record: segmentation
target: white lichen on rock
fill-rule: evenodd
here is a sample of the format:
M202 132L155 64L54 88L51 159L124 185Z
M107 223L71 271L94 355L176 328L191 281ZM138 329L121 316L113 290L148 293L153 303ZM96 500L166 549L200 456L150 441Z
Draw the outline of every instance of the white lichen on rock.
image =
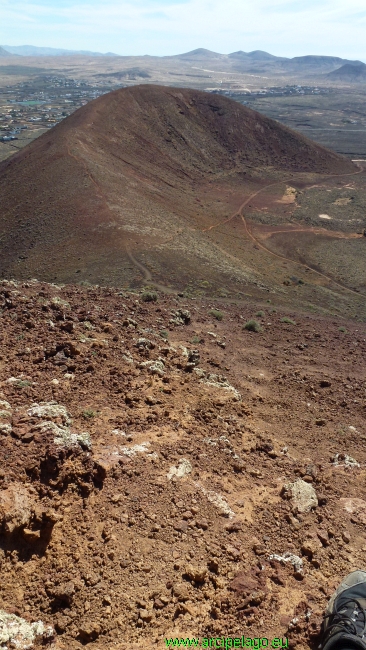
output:
M221 514L227 517L231 518L235 516L235 513L230 507L226 500L219 494L211 490L208 490L202 486L198 481L196 485L202 492L207 498L209 502L210 502L217 507Z
M295 511L299 513L309 512L318 506L318 499L315 490L312 485L300 479L292 483L284 486L285 491L288 492L292 500Z
M300 557L289 552L285 552L283 555L271 554L268 559L270 560L274 560L278 561L282 563L288 563L292 564L296 573L301 574L303 571L303 561Z
M13 412L9 402L4 400L0 400L0 435L6 436L10 434L13 429L11 423L6 421L11 419Z
M121 447L120 450L121 453L126 456L129 457L135 456L138 453L148 453L150 444L150 442L142 442L144 443L134 445L129 447Z
M232 392L233 396L236 401L241 401L241 395L228 381L226 377L216 374L210 373L200 380L201 383L221 389Z
M162 377L165 373L165 365L162 359L160 358L156 360L149 360L138 365L141 367L147 367L149 372L152 374L156 374Z
M83 448L90 450L92 446L91 438L89 432L73 432L70 428L71 422L71 418L65 406L61 405L54 401L37 404L32 404L26 411L27 417L35 417L44 420L34 427L42 432L51 431L54 435L54 443L59 446L68 447L79 445Z
M65 427L62 431L60 426L60 431L58 435L54 439L54 443L59 446L70 447L78 445L89 450L92 448L92 444L89 432L73 433Z
M12 433L12 425L9 423L0 423L0 434L4 435L8 435Z
M134 363L134 360L131 354L127 351L126 352L126 353L122 355L122 359L126 362L132 364Z
M357 460L350 456L346 454L336 454L333 459L333 464L337 466L341 465L352 468L360 468L360 465Z
M61 419L63 424L68 425L72 422L69 414L65 406L61 405L54 401L49 402L33 403L26 412L29 417L37 417L41 419L53 421L55 419Z
M50 638L54 635L54 631L51 626L47 626L41 621L30 623L14 614L10 614L3 610L0 610L0 648L6 649L9 648L15 648L18 650L30 650L36 641L44 639Z
M171 466L169 471L167 475L168 480L171 480L174 476L177 478L182 478L186 476L192 472L192 466L189 460L185 458L181 458L177 467Z

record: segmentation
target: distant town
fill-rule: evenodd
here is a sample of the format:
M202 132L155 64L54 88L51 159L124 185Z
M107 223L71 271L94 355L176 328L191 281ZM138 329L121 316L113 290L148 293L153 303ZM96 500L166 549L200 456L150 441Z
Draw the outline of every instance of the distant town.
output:
M15 86L0 88L0 141L4 143L17 141L23 132L51 128L80 107L92 100L116 88L116 84L110 85L97 83L93 84L69 78L58 76L43 76L38 79L20 83ZM240 96L251 98L269 96L317 94L326 94L331 90L312 86L287 85L283 87L272 87L251 91L247 89L218 87L205 89L210 92L234 97L238 100ZM124 83L117 86L123 87Z
M70 78L53 76L44 76L11 86L0 87L0 142L2 146L0 152L0 160L6 157L48 129L53 127L76 110L90 101L110 91L113 87L98 83L92 84Z
M253 90L236 88L231 83L231 88L225 88L223 83L222 87L208 88L207 90L213 93L232 97L236 99L241 95L253 98L257 97L278 96L314 95L329 94L333 90L330 88L321 88L317 86L293 85L287 85L283 87L276 86L270 87L265 87L262 89Z

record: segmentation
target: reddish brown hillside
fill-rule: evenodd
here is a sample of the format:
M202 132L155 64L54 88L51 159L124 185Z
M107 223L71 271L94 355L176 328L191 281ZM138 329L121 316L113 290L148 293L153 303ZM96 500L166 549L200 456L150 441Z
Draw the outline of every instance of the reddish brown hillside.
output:
M210 182L237 188L245 198L250 182L280 177L283 173L310 172L334 174L354 171L353 164L279 124L227 98L192 90L143 85L116 91L91 102L0 166L1 221L0 244L1 261L0 274L21 277L37 276L44 279L70 281L79 272L79 278L120 284L132 282L130 251L155 251L154 259L161 264L158 245L179 227L197 229L205 218L225 216L231 205L219 206L210 202ZM166 254L163 265L167 276L177 260ZM197 207L198 191L205 187L207 202ZM188 253L181 252L181 266L184 271Z

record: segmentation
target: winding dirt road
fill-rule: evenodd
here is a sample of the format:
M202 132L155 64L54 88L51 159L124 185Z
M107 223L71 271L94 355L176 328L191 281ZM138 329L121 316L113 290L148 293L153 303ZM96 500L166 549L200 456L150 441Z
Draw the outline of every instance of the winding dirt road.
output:
M241 218L247 235L257 247L263 250L267 253L279 259L297 264L307 269L337 286L340 288L358 296L363 295L358 292L338 282L331 277L313 268L309 265L285 256L275 253L262 244L260 240L253 235L252 231L249 229L248 224L242 212L245 206L259 194L270 187L290 182L294 183L294 178L274 182L264 186L249 196L229 218L202 231L207 232L229 222L238 216ZM326 176L325 181L335 177L345 177L354 176L365 172L365 168L356 162L359 171L345 174L335 174ZM308 229L304 228L300 231L307 232L316 232L312 229ZM312 184L307 189L319 186L319 184Z

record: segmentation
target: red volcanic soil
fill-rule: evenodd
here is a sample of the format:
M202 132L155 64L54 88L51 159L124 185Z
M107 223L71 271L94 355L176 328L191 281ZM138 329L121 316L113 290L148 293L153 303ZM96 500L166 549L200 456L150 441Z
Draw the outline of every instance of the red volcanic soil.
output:
M36 638L35 647L56 650L121 650L165 648L165 638L290 637L290 648L318 647L321 617L330 594L346 573L364 566L366 509L365 384L364 368L366 325L272 309L271 305L248 303L242 308L222 302L214 314L208 303L158 296L157 301L145 302L140 294L105 288L5 282L0 282L0 571L0 638L7 640L3 613L51 627L52 636ZM252 332L242 326L255 317L262 331ZM18 649L34 645L18 642Z
M160 282L169 278L176 267L192 275L201 264L198 253L206 239L194 239L197 231L225 217L260 185L295 173L347 174L355 170L351 162L325 149L285 127L227 98L194 90L144 85L119 90L103 96L80 109L49 132L0 165L0 187L1 201L0 274L6 277L38 277L49 280L69 281L79 279L127 286L136 282L135 254L150 256L151 267L158 266ZM181 228L184 239L179 248L158 248ZM220 205L215 197L218 187L223 198ZM171 282L177 286L180 282L174 277Z

